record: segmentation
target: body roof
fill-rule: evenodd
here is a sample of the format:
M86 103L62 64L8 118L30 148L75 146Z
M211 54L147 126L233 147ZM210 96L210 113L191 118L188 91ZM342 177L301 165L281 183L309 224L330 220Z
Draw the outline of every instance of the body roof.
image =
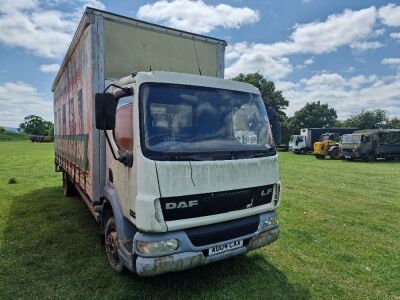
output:
M53 92L66 66L76 47L79 42L80 38L84 31L93 21L91 17L95 15L99 15L109 20L120 23L140 25L146 30L153 30L165 32L165 34L175 35L184 38L189 38L198 41L214 44L221 44L226 46L227 42L224 40L203 35L197 34L152 23L120 15L89 7L86 8L76 30L73 38L69 46L59 70L52 84L52 90Z
M365 129L363 130L359 130L354 132L353 134L357 135L362 134L371 134L384 133L388 133L392 132L396 133L400 133L400 129Z

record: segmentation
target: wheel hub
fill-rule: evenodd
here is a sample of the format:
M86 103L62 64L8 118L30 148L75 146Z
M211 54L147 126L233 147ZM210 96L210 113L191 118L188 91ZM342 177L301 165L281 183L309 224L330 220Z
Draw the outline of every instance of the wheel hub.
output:
M119 243L118 236L116 230L111 230L108 235L106 241L106 247L107 255L111 263L118 264L119 262L119 258L118 253Z

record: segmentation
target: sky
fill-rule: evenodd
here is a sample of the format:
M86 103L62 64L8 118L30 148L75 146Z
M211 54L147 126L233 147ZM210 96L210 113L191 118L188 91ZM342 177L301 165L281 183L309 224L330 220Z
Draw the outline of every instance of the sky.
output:
M231 78L241 73L259 72L268 80L272 80L290 103L286 111L289 116L309 102L316 101L327 103L337 110L340 120L365 110L380 108L386 109L391 116L400 116L400 1L334 0L243 0L224 1L204 0L162 0L158 1L140 0L45 0L0 0L0 126L17 127L26 115L35 114L49 121L53 120L51 86L60 65L84 10L88 6L155 23L227 40L225 78Z

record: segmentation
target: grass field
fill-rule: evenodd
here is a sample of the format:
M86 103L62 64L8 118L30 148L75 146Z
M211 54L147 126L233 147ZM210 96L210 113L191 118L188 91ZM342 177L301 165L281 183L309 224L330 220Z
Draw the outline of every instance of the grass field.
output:
M76 198L63 199L60 174L54 173L53 154L53 145L25 142L0 142L0 299L30 298L35 299L75 298L80 299L91 298L190 299L239 298L318 299L322 298L371 299L400 299L400 161L368 163L318 160L311 156L299 156L289 153L280 153L281 178L283 186L283 201L280 210L281 235L279 240L270 246L233 259L187 271L150 278L140 278L128 272L116 274L108 267L98 236L99 229L83 202ZM13 176L18 183L12 185L7 182Z

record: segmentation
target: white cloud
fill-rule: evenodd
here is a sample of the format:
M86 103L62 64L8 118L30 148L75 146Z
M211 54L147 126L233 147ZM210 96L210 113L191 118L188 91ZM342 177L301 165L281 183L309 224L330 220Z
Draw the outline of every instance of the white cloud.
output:
M341 14L331 15L323 22L315 22L304 24L296 25L288 41L271 44L250 44L245 42L237 43L227 49L227 61L229 66L226 70L227 78L235 76L239 73L254 72L259 71L269 79L280 79L291 73L294 69L287 56L299 53L308 54L321 54L335 51L340 47L347 45L360 48L373 47L379 47L378 42L365 42L366 39L374 34L374 28L376 21L376 10L373 6L368 8L356 11L346 10Z
M391 33L390 35L393 39L400 40L400 32L394 32L396 33Z
M80 1L72 1L76 7L75 11L71 13L62 12L57 10L47 10L43 8L44 3L36 0L0 0L0 43L13 47L21 47L32 51L35 55L48 58L60 58L65 52L71 40L85 6L87 5L104 9L104 5L100 2L96 0ZM54 1L50 4L57 5Z
M314 63L314 61L311 57L310 59L308 59L304 61L304 65L310 65Z
M260 18L258 12L247 7L234 7L226 4L210 5L206 4L203 0L174 0L170 1L162 0L151 4L147 4L140 7L137 13L138 18L157 22L161 22L169 26L180 29L200 33L207 33L218 27L229 28L238 28L245 24L249 24L258 22Z
M325 22L316 23L316 22L300 25L297 26L291 36L291 39L299 52L320 54L335 51L338 47L350 44L368 37L372 33L376 17L375 15L376 11L375 6L357 11L345 10L342 14L336 15L330 15Z
M400 67L400 58L385 58L380 62L383 64L395 67Z
M53 113L52 102L47 100L32 86L26 83L18 81L19 82L7 82L1 85L0 86L0 125L5 126L16 127L22 122L24 117L28 115L33 114L40 116L47 120L53 120Z
M382 108L388 110L392 116L400 116L400 80L399 76L389 77L385 78L374 75L367 76L363 75L359 75L351 77L345 77L336 73L327 73L313 76L309 78L305 78L296 83L290 82L285 82L282 84L277 84L277 88L282 90L285 97L290 101L290 105L286 112L290 115L304 106L306 102L319 101L326 103L337 110L339 119L343 119L348 117L352 114L360 112L363 109L371 109Z
M275 79L279 79L284 77L292 72L293 68L288 58L284 57L274 57L263 51L263 46L258 47L258 45L249 45L245 43L239 43L232 46L233 47L228 46L226 51L228 60L236 60L229 67L225 69L225 78L231 78L236 76L240 73L246 73L259 72L268 78Z
M382 43L376 41L370 42L365 41L361 42L356 42L351 44L350 47L353 49L360 51L366 51L370 49L376 49L380 48L384 46Z
M385 33L385 29L383 28L379 28L381 29L376 29L373 34L374 37L378 37L383 35Z
M388 26L396 27L400 26L400 6L398 6L392 3L380 8L379 11L379 16L381 19L382 23L383 23Z
M58 72L58 71L60 67L60 65L58 64L50 64L48 65L41 65L39 68L41 72L46 73L54 73Z

